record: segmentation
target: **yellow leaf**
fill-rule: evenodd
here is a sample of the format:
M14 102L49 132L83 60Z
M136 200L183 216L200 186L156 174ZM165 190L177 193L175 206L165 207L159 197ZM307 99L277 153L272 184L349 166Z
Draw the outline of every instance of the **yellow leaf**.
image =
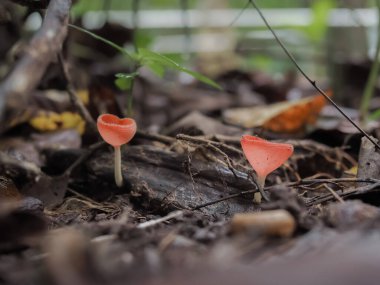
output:
M64 112L60 114L54 112L46 111L40 111L37 116L36 116L29 121L29 124L36 129L40 131L53 131L65 129L73 129L77 130L79 134L83 135L85 128L85 122L80 115L72 112Z
M345 171L345 173L353 176L356 176L358 171L358 166L353 166L353 167Z
M76 94L85 105L87 105L89 102L89 91L86 89L81 89L76 91Z

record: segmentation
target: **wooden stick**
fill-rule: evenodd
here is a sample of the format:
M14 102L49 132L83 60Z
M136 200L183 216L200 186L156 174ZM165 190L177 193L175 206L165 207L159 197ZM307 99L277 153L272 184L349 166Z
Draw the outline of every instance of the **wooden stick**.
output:
M7 77L0 86L0 120L2 123L0 126L0 133L11 127L10 122L24 113L28 105L29 95L31 91L35 89L40 82L49 64L57 59L57 55L61 49L64 40L67 34L67 26L69 17L69 13L71 5L71 0L51 0L41 27L38 32L34 35L26 49L24 54Z

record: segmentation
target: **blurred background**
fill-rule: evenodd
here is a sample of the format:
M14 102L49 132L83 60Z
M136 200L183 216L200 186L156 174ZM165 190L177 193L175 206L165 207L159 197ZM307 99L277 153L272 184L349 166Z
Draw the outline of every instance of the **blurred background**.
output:
M279 80L295 68L269 32L253 7L244 0L166 0L162 1L88 0L79 0L73 8L73 17L80 20L84 27L88 29L100 28L107 22L116 24L129 29L137 28L133 38L137 47L147 47L153 50L170 56L186 65L193 60L201 71L212 77L218 76L230 70L258 70L270 74ZM309 1L305 0L276 1L272 0L258 0L257 3L262 9L269 22L306 72L316 79L334 87L334 98L344 104L355 106L357 101L345 98L356 95L364 86L375 51L377 35L377 10L373 1L361 0L340 1L332 0Z
M198 71L219 83L225 92L221 94L209 87L199 84L189 75L175 71L166 72L163 78L157 78L146 68L140 68L132 93L134 114L141 126L157 131L169 125L193 110L197 110L207 115L218 116L227 108L267 104L288 100L296 100L316 93L311 85L296 71L295 67L275 40L252 5L246 0L162 0L158 1L136 0L76 0L71 11L71 22L107 39L133 52L139 48L146 48L164 55L187 68ZM325 90L332 88L335 102L352 109L352 117L356 116L375 55L378 35L378 9L374 1L360 0L339 1L335 0L308 1L304 0L256 0L270 24L305 72ZM118 51L83 32L70 28L64 51L69 60L75 88L89 97L89 109L94 117L106 111L121 114L111 106L99 107L110 97L115 97L122 107L127 105L127 92L115 87L115 75L119 72L133 72L134 68ZM12 66L11 61L17 57L17 48L23 44L13 46L19 37L23 43L41 26L41 13L34 11L26 12L19 7L11 12L15 15L7 26L1 26L0 34L7 40L0 44L1 77L5 76ZM59 78L59 72L52 66L38 89L64 89L65 85ZM370 112L380 108L379 92L376 82L375 95L371 101ZM219 94L218 100L208 100L206 95Z

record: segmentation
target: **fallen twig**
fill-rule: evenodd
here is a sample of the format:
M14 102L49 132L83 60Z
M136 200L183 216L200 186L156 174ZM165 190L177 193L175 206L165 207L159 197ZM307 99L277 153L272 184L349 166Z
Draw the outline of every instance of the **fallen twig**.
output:
M335 199L341 203L344 203L344 201L331 187L326 184L324 184L324 186L331 194L332 195L333 195Z
M240 155L243 155L243 152L241 150L234 147L226 144L222 142L219 142L205 138L201 137L198 137L190 136L182 134L178 134L175 139L188 141L190 142L207 144L211 145L215 147L223 148L232 152L236 153ZM239 141L240 143L240 139L239 137Z
M138 225L137 226L138 229L145 229L149 227L154 226L161 223L169 220L175 218L177 218L183 215L183 211L179 211L181 210L172 212L165 216L157 219L141 223Z
M335 178L331 179L305 179L295 182L289 182L265 187L265 190L269 190L275 187L283 185L288 187L297 186L305 184L325 184L332 183L334 184L339 183L349 182L356 183L372 183L369 185L361 187L339 194L334 191L334 195L330 193L306 203L309 206L317 204L331 200L335 198L340 201L343 201L342 197L347 197L351 195L357 194L361 194L366 193L380 186L380 180L374 179L368 179L346 178ZM198 210L202 208L206 207L228 200L235 198L244 196L248 194L252 194L259 191L257 189L253 189L240 192L235 194L229 195L219 199L195 206L190 209L194 210Z
M146 131L137 130L136 135L137 138L141 138L146 139L157 141L167 144L171 144L175 142L176 139L175 138L159 134L144 132Z
M293 182L285 183L286 186L295 186L303 184L312 184L335 183L339 182L344 183L344 182L361 183L372 183L372 184L376 183L380 183L380 180L368 178L369 179L353 178L336 178L316 179L310 179L306 178L308 179L303 179L299 181L295 182Z
M202 208L216 204L227 200L239 197L241 197L248 194L252 194L258 192L258 189L254 189L256 190L250 190L244 191L234 194L228 196L212 201L202 204L196 206L191 208L193 210L198 210Z
M71 172L84 161L96 150L106 145L107 144L103 141L101 141L93 144L87 148L85 152L79 157L76 160L76 161L69 166L62 175L63 176L65 175L70 176Z
M11 127L13 122L17 118L23 113L28 105L29 93L36 88L44 74L48 65L55 60L57 53L61 50L62 44L67 34L67 28L69 13L71 5L71 0L51 0L41 27L37 33L33 37L26 49L23 55L6 79L0 86L0 120L2 123L0 126L0 133Z
M95 122L81 100L80 100L76 94L72 84L70 73L69 73L67 65L64 59L61 50L58 54L58 59L62 72L63 75L66 81L66 88L70 98L70 100L74 107L75 107L86 122L87 126L89 126L92 133L96 133L97 135L97 129L96 124Z
M356 195L361 195L366 194L378 188L380 188L380 181L378 181L378 182L360 187L354 188L350 190L346 190L345 192L341 193L335 193L338 195L343 198L345 198ZM308 207L315 205L316 205L327 202L336 198L333 195L329 193L329 194L324 195L306 203Z

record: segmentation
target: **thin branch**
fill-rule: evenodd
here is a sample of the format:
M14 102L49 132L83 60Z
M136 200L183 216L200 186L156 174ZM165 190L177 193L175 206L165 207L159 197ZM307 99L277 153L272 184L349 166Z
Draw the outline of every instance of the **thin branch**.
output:
M248 194L252 194L258 192L258 189L254 189L256 190L249 190L240 192L235 194L229 195L219 199L202 204L196 206L191 208L193 210L198 210L202 208L216 204L221 202L235 198L244 196Z
M322 89L316 84L316 81L311 79L303 70L292 55L279 38L273 29L268 22L258 6L254 0L248 0L254 7L257 11L264 22L266 26L270 31L279 45L280 45L283 50L299 71L315 89L329 101L341 114L344 117L360 132L374 144L379 151L380 149L380 145L377 144L373 138L372 138L357 124L347 115L344 112Z
M107 142L102 141L93 144L86 148L86 151L73 162L65 171L62 175L63 176L70 176L73 170L92 155L92 153L98 149L108 144L105 143Z
M241 11L240 10L237 16L236 16L228 26L231 27L232 27L241 16L246 10L249 6L250 5L250 1L247 1L247 2Z
M338 183L345 183L343 182L350 183L372 183L372 184L380 182L380 180L376 179L368 178L336 178L316 179L310 179L306 178L296 182L285 183L285 185L290 186L296 186L304 184L309 184Z
M200 144L206 144L204 145L211 144L216 147L223 148L226 150L242 155L243 154L241 150L234 147L226 144L222 142L219 142L207 139L203 137L196 137L183 134L178 134L177 136L176 134L176 139L181 140L187 141ZM240 142L240 137L239 140Z
M40 82L49 64L56 60L57 53L61 50L63 42L67 34L67 28L69 13L71 5L71 0L51 0L41 27L35 34L25 49L24 54L4 81L0 84L0 132L3 132L12 126L11 122L16 120L24 113L29 103L29 95L31 91L35 89Z
M97 129L96 124L94 120L82 102L77 95L73 87L69 71L66 63L61 52L58 53L58 58L61 69L66 82L66 88L68 93L70 97L70 100L74 107L75 107L86 122L87 126L89 126L92 133L97 133Z
M324 184L324 186L331 194L331 196L332 194L334 198L341 203L344 203L345 202L331 187L326 184Z
M176 140L176 139L172 137L159 134L146 132L141 130L137 130L136 135L137 138L152 140L167 144L171 144L175 142Z
M265 187L265 191L279 186L286 186L288 187L293 186L297 186L303 184L322 184L342 182L365 183L371 183L371 184L348 191L343 193L339 195L334 191L335 195L329 194L323 196L316 199L306 204L310 206L324 202L328 201L334 198L344 200L340 197L345 197L350 196L356 194L362 194L372 190L380 186L380 180L374 179L368 179L346 178L335 178L333 179L306 179L295 182L289 182ZM194 210L198 210L202 208L206 207L228 200L235 198L244 196L248 194L252 194L258 192L258 189L254 189L250 190L242 191L235 194L229 195L219 199L202 204L195 206L190 209Z
M366 194L380 188L380 182L376 182L378 183L375 183L356 188L346 191L342 193L337 193L340 197L345 198L356 195L361 195ZM327 202L332 200L336 198L333 195L329 193L311 201L306 203L306 206L310 207L311 206Z
M165 216L157 219L148 221L143 223L138 224L137 227L139 229L146 229L146 228L154 226L161 223L172 219L177 218L183 215L183 211L179 210L172 212Z

